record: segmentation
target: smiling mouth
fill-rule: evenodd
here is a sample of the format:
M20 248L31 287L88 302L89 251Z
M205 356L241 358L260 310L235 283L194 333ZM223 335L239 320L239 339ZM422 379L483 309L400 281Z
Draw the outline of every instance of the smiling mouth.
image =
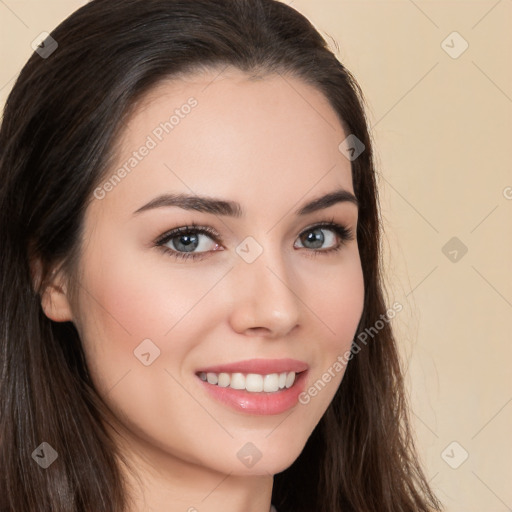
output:
M292 387L295 382L297 376L305 372L286 372L265 374L247 373L249 374L239 373L228 373L222 372L218 373L210 372L199 372L197 375L200 379L210 384L218 387L244 391L251 393L276 393Z

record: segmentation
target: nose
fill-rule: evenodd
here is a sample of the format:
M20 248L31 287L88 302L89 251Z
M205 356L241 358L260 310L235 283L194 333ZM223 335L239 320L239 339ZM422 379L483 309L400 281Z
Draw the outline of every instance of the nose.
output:
M230 316L230 324L235 331L242 334L275 338L284 337L298 325L300 318L300 311L301 301L291 284L290 271L283 262L282 254L266 250L254 261L250 263L240 259L231 273L232 285L232 310Z

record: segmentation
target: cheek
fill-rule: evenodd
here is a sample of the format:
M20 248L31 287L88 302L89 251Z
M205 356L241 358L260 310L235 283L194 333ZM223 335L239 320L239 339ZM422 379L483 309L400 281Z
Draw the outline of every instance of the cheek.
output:
M101 255L95 257L91 254L83 281L83 287L87 292L82 293L79 305L80 313L80 334L91 373L95 374L98 387L109 388L125 373L145 366L137 358L137 351L142 342L149 339L154 345L145 341L152 359L160 351L157 361L161 364L166 355L166 347L173 342L173 360L179 361L185 348L184 343L174 343L176 337L184 338L179 334L180 320L184 320L204 293L208 283L190 282L185 273L164 276L153 266L137 259L136 254L128 251L118 255L111 246L102 245Z
M204 424L204 411L192 401L180 383L183 382L182 368L190 350L206 337L204 323L198 322L197 316L205 312L199 302L216 280L216 276L205 276L204 280L190 281L190 272L168 272L164 275L155 267L136 260L128 254L110 260L104 250L101 259L91 259L83 283L88 292L82 294L80 308L83 321L79 329L89 370L96 389L109 405L116 419L132 431L155 442L165 440L174 446L176 453L181 449L180 439L188 439L192 436L201 437L199 426ZM176 427L176 411L181 411L184 427ZM145 366L144 360L147 353L151 363ZM185 447L182 456L186 458L188 451ZM173 431L169 432L169 425L175 425Z
M310 279L303 281L303 286L312 287L312 283L316 283L316 289L314 293L303 290L303 296L307 301L306 305L314 314L311 321L317 324L316 332L323 333L323 353L332 357L333 354L350 347L351 342L354 336L363 311L364 301L364 282L361 264L358 252L354 251L349 253L340 265L331 267L319 265L315 273L309 272Z
M311 429L315 426L319 418L325 411L331 402L343 378L348 363L347 354L349 354L364 307L364 279L359 255L356 253L346 260L345 265L338 268L328 276L324 274L317 276L317 282L323 284L321 292L310 296L311 302L310 309L316 313L317 321L316 331L319 335L315 338L318 347L315 363L305 389L299 400L308 412L306 421L311 423Z
M345 342L341 348L346 349L350 348L351 343L355 335L364 307L364 280L361 266L359 258L351 268L351 271L345 275L343 281L340 285L339 293L334 298L337 303L338 309L334 313L336 320L334 330L342 334L342 338Z

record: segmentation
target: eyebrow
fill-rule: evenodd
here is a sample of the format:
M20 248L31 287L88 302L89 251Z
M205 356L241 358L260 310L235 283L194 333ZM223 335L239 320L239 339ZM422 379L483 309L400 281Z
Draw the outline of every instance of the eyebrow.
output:
M214 198L201 196L182 194L162 194L141 207L134 212L134 215L153 209L165 207L178 207L187 210L194 210L210 214L240 218L244 216L244 211L240 204L236 202ZM322 196L314 199L305 204L295 211L295 214L299 216L306 215L319 210L327 208L338 203L348 202L359 206L359 203L355 195L344 189L339 189Z

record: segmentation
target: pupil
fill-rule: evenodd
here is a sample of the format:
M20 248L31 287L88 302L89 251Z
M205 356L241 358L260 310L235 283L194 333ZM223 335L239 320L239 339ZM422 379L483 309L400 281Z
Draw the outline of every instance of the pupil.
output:
M308 241L313 242L311 243L316 244L314 248L318 248L321 247L324 241L324 236L321 229L317 229L315 230L310 232L308 236L307 237Z
M193 243L197 243L197 235L182 235L178 238L179 240L179 244L182 244L187 252L189 252L193 251L196 247L193 247ZM179 250L181 248L175 246L175 248Z

